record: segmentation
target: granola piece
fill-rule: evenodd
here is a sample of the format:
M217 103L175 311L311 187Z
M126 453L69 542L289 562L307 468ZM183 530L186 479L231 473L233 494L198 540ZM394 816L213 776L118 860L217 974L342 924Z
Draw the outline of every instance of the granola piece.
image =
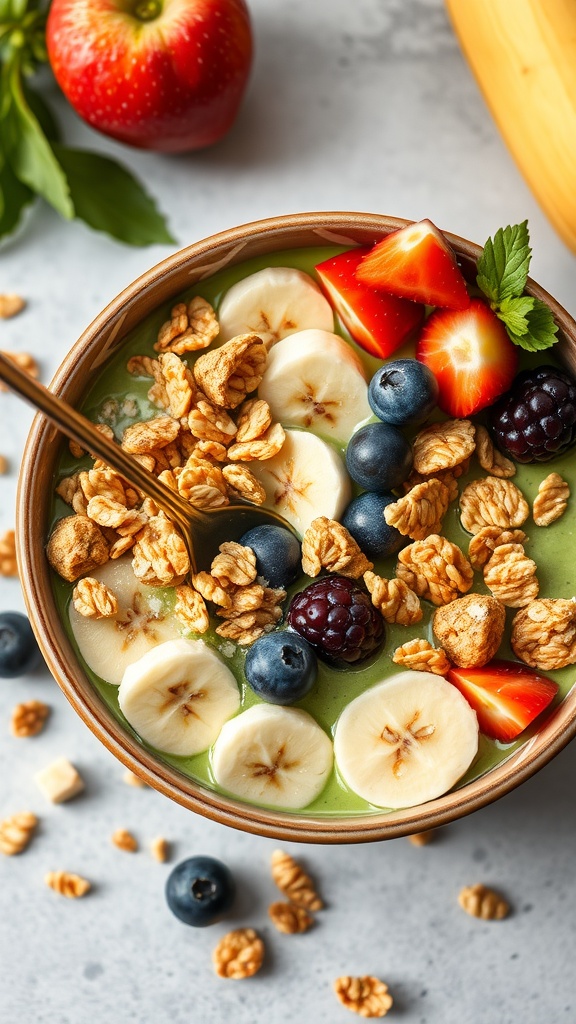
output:
M447 604L462 593L466 593L473 584L473 571L468 561L458 546L438 535L431 535L423 540L414 542L399 553L396 573L417 595L431 601L436 605Z
M444 651L436 649L425 639L415 638L395 649L392 658L394 663L416 671L430 672L444 677L450 669L451 665Z
M125 829L118 829L111 835L111 840L114 845L125 852L135 853L138 849L138 842L132 833Z
M393 999L389 993L387 985L374 976L364 976L360 977L340 976L334 983L334 991L339 1001L348 1009L366 1018L381 1018L385 1016L393 1005Z
M502 640L505 626L505 608L496 598L488 595L469 594L437 609L433 617L432 624L434 633L452 663L461 667L479 667L488 663L496 654Z
M262 612L266 617L258 616L259 625L266 625L275 623L281 616L281 611L279 607L286 598L286 591L281 588L270 588L257 583L253 583L246 586L237 587L230 595L230 605L217 611L218 616L227 620L244 618L247 612ZM255 624L255 620L247 624L251 626Z
M429 476L425 476L413 470L408 478L402 485L405 494L407 494L415 487L420 484L434 480L438 480L448 488L448 500L449 504L457 499L459 492L457 479L467 470L469 465L469 460L465 460L465 462L451 469L443 470L437 472Z
M386 622L404 625L413 625L422 619L423 614L419 598L403 580L394 578L390 580L381 577L370 571L366 571L363 576L364 582L371 596L373 605L378 608Z
M75 767L65 757L60 757L34 775L34 780L43 794L50 802L57 804L68 801L84 790L84 781Z
M33 378L38 379L39 375L39 368L37 363L33 356L25 352L16 352L0 350L4 356L11 360L16 366ZM10 389L0 380L0 391L6 391Z
M118 604L116 596L106 585L91 577L86 577L78 582L73 592L73 606L83 617L98 619L112 617L118 613Z
M403 535L416 540L421 540L431 534L437 534L441 531L442 521L450 502L450 492L447 486L438 479L433 478L415 486L403 497L385 507L384 512L384 517L388 525L395 528Z
M174 353L178 355L207 348L219 333L219 327L214 310L208 301L200 296L195 296L188 304L180 303L173 307L170 320L164 323L159 330L158 338L154 346L155 351Z
M249 441L233 443L228 450L228 458L233 461L264 461L273 457L281 450L285 440L285 433L281 424L277 423L272 426L259 438Z
M323 567L330 572L335 572L356 580L373 568L373 563L369 561L347 529L341 524L324 516L320 516L313 520L305 532L302 541L302 570L310 577L317 577Z
M238 464L224 466L222 473L225 481L228 486L230 497L247 501L257 505L262 505L266 500L266 493L265 489L247 466Z
M89 500L86 511L87 516L100 526L117 531L123 537L132 536L140 531L145 525L148 520L144 514L133 509L129 510L125 505L107 498L96 496Z
M26 301L20 295L13 293L0 294L0 319L8 319L14 317L24 310L26 306Z
M163 837L157 837L150 842L150 850L153 858L159 863L163 863L169 860L170 856L170 847L168 841Z
M126 494L127 486L121 476L114 470L107 467L100 469L93 469L79 474L79 482L85 497L88 502L95 497L105 498L125 506L127 502Z
M261 437L272 424L272 415L269 405L265 400L256 398L245 401L239 408L237 419L237 428L236 441L241 442L251 441Z
M514 476L516 472L516 467L514 463L503 455L494 445L487 429L479 424L476 428L476 454L480 465L485 471L493 476L501 478L508 478Z
M194 406L188 415L187 426L193 437L199 440L209 440L218 442L224 445L229 445L235 437L236 431L236 425L226 411L209 401L207 397L198 392L196 396Z
M226 608L230 606L231 602L231 598L227 591L215 577L204 571L202 571L192 576L192 584L195 590L206 600L208 600L220 607ZM223 580L228 585L229 581Z
M576 599L542 599L533 601L517 613L512 622L511 645L516 656L531 667L548 671L558 669L576 663Z
M200 593L188 585L181 585L176 588L176 601L174 611L177 617L187 630L202 634L209 629L209 617L204 600Z
M471 915L486 920L500 920L508 915L510 908L506 900L494 890L481 884L463 887L458 896L458 901L461 908Z
M43 729L50 712L49 706L38 700L29 700L15 706L12 713L11 722L11 727L12 735L19 738L26 738L39 734Z
M7 577L18 577L18 569L16 555L15 530L7 530L0 538L0 576Z
M56 872L48 872L45 876L45 883L56 892L68 898L80 898L86 895L91 889L91 883L86 879L77 874L64 871L58 871Z
M7 459L4 455L0 455L0 475L4 475L7 473L9 464Z
M50 537L46 550L49 563L56 572L69 582L73 582L80 577L89 573L99 566L105 564L109 557L109 548L105 538L98 525L85 515L77 515L66 517L58 521Z
M278 901L271 904L268 908L268 912L272 922L278 931L287 934L300 934L309 930L314 923L314 918L303 907L297 906L288 902Z
M292 903L309 911L317 911L322 909L324 905L316 891L312 880L297 861L290 855L281 850L277 850L272 854L271 863L271 871L273 880L280 890Z
M176 419L180 419L189 413L196 390L193 378L185 363L174 352L168 351L159 356L159 365L161 370L168 399L170 415Z
M146 454L162 448L174 441L178 436L180 429L180 423L171 417L160 415L149 420L135 423L126 428L123 433L121 445L124 450L131 454Z
M414 461L414 469L419 473L430 476L440 470L450 469L465 461L475 451L475 428L471 421L466 419L452 419L437 423L433 423L419 431L413 441Z
M224 462L227 457L227 450L224 444L210 439L203 439L195 442L193 450L188 453L187 458L192 454L202 459L209 458L218 462Z
M210 461L205 459L197 459L193 454L179 472L175 474L179 493L187 500L196 507L206 509L221 507L229 503L226 481L220 468Z
M254 581L257 575L256 562L256 556L253 550L236 542L225 542L219 546L219 553L211 563L211 573L224 588L230 583L240 586L244 586Z
M468 533L477 534L484 526L498 526L502 529L509 529L519 527L524 523L529 514L529 507L519 488L509 480L489 476L483 479L475 480L467 485L460 497L461 524Z
M189 556L184 542L176 527L160 513L159 515L151 518L139 534L133 549L132 567L136 576L142 583L153 586L177 586L182 583L190 568Z
M86 499L80 483L80 473L76 473L71 476L63 478L55 489L57 494L61 497L64 502L73 508L76 513L85 515L88 503Z
M212 958L215 971L218 976L223 978L242 979L255 975L261 967L264 959L264 944L253 928L241 928L229 932L218 943L212 954Z
M130 770L127 769L123 775L123 779L124 783L131 786L135 788L146 788L147 785L140 777Z
M413 846L420 847L427 845L434 840L437 833L437 829L429 829L409 835L408 839Z
M132 356L128 361L127 366L127 370L131 375L149 377L159 381L161 375L160 364L158 360L146 355Z
M200 356L194 364L194 377L200 389L207 395L209 399L225 409L233 409L242 403L249 394L256 390L260 383L266 366L267 354L266 348L258 335L249 333L235 337L219 348Z
M484 582L493 595L507 607L522 607L528 604L537 597L539 590L539 582L536 575L537 571L536 563L526 555L522 545L510 543L498 545L484 568Z
M497 546L507 544L524 544L528 537L521 529L504 530L496 526L487 526L479 530L470 540L468 551L468 556L474 570L481 571L491 557Z
M0 821L0 852L8 856L18 855L29 845L38 823L37 817L32 812L20 812Z
M282 616L282 610L279 604L265 605L253 611L248 611L228 616L228 610L217 613L227 619L219 626L215 630L218 635L231 640L242 646L246 646L251 644L265 633L271 631ZM280 591L282 595L286 596L284 591Z
M533 502L533 516L536 526L547 526L561 517L566 510L570 492L569 486L558 473L552 472L539 485L538 493Z

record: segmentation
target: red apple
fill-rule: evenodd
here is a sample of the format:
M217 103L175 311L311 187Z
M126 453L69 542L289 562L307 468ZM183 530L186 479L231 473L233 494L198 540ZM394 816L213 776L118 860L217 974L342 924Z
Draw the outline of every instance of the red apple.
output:
M248 10L244 0L52 0L47 23L47 43L50 62L58 83L76 112L89 124L106 135L133 146L167 152L187 151L208 146L223 137L234 121L246 85L252 58L252 38Z

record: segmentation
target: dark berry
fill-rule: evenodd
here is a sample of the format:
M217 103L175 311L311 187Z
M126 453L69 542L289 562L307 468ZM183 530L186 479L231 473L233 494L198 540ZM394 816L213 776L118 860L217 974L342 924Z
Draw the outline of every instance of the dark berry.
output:
M269 587L278 588L285 588L295 581L301 573L301 547L297 538L288 530L282 527L267 524L255 527L242 536L240 543L251 548L256 556L256 566L258 574L268 581Z
M289 629L266 634L252 644L248 651L245 662L245 675L249 684L256 694L268 702L283 705L289 705L303 698L312 688L317 676L317 661L315 653L308 642L297 633Z
M386 557L396 553L407 543L407 539L394 527L388 525L384 517L384 510L389 504L398 500L394 495L374 492L365 492L351 501L340 520L365 554L371 558Z
M0 677L7 678L13 678L23 675L37 667L41 660L41 655L33 632L27 617L17 612L5 612L0 614Z
M522 371L516 378L511 389L495 403L489 412L489 423L495 442L501 450L520 463L545 462L565 451L576 442L576 381L569 374L550 365L545 365L533 370Z
M369 384L368 395L369 403L375 415L384 422L398 426L420 423L430 415L437 403L439 390L437 379L428 367L414 359L407 358L390 361L376 371Z
M316 581L293 597L288 614L288 624L315 648L320 658L340 667L365 660L378 648L384 639L384 623L381 615L374 607L369 596L354 580L335 574Z
M399 430L390 424L379 422L365 425L353 435L348 445L346 453L346 463L348 471L353 480L366 490L383 492L391 490L401 485L411 472L413 463L413 455L411 445Z
M235 883L230 871L221 861L209 856L194 856L176 865L167 879L165 893L169 908L183 923L197 927L203 927L211 924L220 919L232 906L235 895Z

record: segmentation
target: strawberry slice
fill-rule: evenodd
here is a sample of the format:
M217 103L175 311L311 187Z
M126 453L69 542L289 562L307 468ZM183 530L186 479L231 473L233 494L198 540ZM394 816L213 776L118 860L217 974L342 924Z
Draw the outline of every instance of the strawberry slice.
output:
M416 358L429 367L436 377L439 387L438 406L450 416L466 417L490 405L509 388L516 373L518 361L518 349L511 341L501 321L481 299L472 299L468 308L461 311L440 310L433 313L425 323L417 343Z
M494 660L483 667L465 668L452 667L446 678L460 690L477 714L480 730L487 735L503 742L511 742L550 704L559 689L555 682L523 665L502 660Z
M357 277L361 282L399 297L439 307L460 310L466 308L470 301L464 278L457 264L455 254L442 234L430 220L423 220L391 233L369 251L358 268Z
M384 359L400 347L410 334L422 324L425 310L423 305L387 295L357 280L355 272L360 262L369 251L365 248L358 248L343 253L316 266L322 287L342 322L358 345L374 356Z

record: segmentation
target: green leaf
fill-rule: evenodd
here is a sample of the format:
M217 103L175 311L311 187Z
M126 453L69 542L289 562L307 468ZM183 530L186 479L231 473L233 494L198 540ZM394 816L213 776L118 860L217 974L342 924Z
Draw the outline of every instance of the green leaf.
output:
M494 306L501 303L503 299L521 295L525 287L531 256L527 220L520 224L499 229L493 238L487 240L477 265L477 284Z
M111 159L100 154L68 148L57 144L53 149L66 174L77 216L82 219L94 229L102 231L123 242L137 246L143 246L155 243L175 244L175 240L169 232L164 218L157 208L155 203L135 177L124 167Z
M511 340L527 351L536 352L548 349L557 341L558 326L555 324L551 310L544 302L538 299L534 299L534 308L527 314L528 332L516 338L511 336Z
M497 315L503 322L508 330L516 335L520 336L528 333L528 315L533 308L536 300L529 296L524 296L520 297L509 297L504 299L497 310Z
M25 207L34 200L34 194L29 188L18 181L11 168L2 158L0 153L0 239L12 233L18 225Z
M29 107L39 124L43 133L50 142L56 142L60 141L61 135L59 126L52 112L39 94L31 89L28 83L24 82L23 85L24 94Z

